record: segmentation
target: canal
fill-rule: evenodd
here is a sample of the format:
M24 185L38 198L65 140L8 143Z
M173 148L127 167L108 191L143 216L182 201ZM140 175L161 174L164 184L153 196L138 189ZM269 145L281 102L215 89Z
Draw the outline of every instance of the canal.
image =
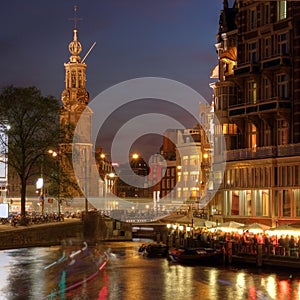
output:
M13 300L70 299L127 300L178 300L184 299L188 300L199 299L203 300L226 299L242 300L249 299L274 299L279 300L300 299L300 272L285 270L264 270L220 267L186 266L177 265L169 262L165 259L149 259L138 254L138 249L142 242L116 242L100 245L103 250L111 249L111 258L105 269L98 275L87 283L73 290L50 297L53 287L58 285L61 280L61 275L57 270L45 269L50 263L60 258L62 254L61 247L28 248L0 251L0 300ZM76 275L80 277L84 270L76 269Z

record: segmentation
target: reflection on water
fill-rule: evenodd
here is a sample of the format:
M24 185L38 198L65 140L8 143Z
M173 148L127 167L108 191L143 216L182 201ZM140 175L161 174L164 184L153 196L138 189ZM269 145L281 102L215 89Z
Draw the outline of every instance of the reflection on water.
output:
M161 299L170 300L185 299L189 300L196 299L206 300L217 299L232 299L236 300L255 299L274 299L279 300L300 299L300 274L293 271L279 272L258 272L254 269L215 268L196 266L184 266L173 264L164 259L151 259L140 256L137 250L141 243L128 242L124 243L115 242L102 245L103 250L111 248L112 255L106 268L92 280L75 289L51 299L75 299L82 300L86 299L111 300L136 300ZM51 293L51 289L59 283L53 276L53 271L44 268L62 256L62 247L50 247L48 248L34 248L0 251L1 266L0 271L0 299L41 300ZM81 269L76 269L75 275L80 277L85 271Z

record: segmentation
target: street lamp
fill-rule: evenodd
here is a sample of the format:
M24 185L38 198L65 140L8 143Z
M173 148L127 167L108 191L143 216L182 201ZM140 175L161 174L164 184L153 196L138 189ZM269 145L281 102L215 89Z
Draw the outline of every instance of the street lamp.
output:
M104 197L107 202L107 197L108 191L111 191L113 187L114 181L115 176L116 178L116 174L112 172L110 173L105 174L104 179ZM106 203L106 207L108 210L108 206L107 204L109 203Z
M57 193L58 211L58 219L60 222L61 218L61 208L60 191L61 187L60 176L60 162L59 160L57 163L57 180L58 188ZM58 152L55 151L51 149L49 149L48 152L51 156L55 158L56 158L57 156L60 161L60 156L59 156Z

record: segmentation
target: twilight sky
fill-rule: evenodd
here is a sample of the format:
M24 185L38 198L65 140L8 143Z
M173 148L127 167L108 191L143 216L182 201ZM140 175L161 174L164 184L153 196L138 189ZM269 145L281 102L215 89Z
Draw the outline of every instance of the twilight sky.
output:
M188 85L202 95L206 100L210 102L212 92L208 85L212 81L209 77L211 70L217 61L214 45L216 41L215 36L218 30L219 16L223 1L219 0L79 0L75 1L65 0L53 0L49 1L33 0L11 0L1 3L0 18L1 27L0 38L1 71L0 88L10 84L18 86L35 86L41 90L44 95L53 95L58 98L64 88L64 64L69 58L68 45L73 37L73 10L74 4L78 6L77 16L83 20L78 22L78 37L83 47L82 58L94 42L98 43L85 61L87 65L87 88L92 99L104 90L125 80L147 76L162 77L175 80Z
M69 56L68 44L72 39L73 22L69 20L73 15L73 5L78 5L78 17L83 19L78 22L79 34L79 39L83 46L82 57L87 51L95 40L96 46L85 61L88 65L87 74L87 87L92 98L105 89L124 80L138 77L151 76L164 77L180 81L192 87L206 98L211 98L209 73L216 62L216 58L214 46L216 33L218 29L219 15L223 0L79 0L75 1L65 0L42 1L38 0L10 0L2 3L0 13L1 27L0 38L1 70L0 87L10 84L21 86L35 85L46 95L50 94L59 97L64 87L64 70L63 63L67 61Z

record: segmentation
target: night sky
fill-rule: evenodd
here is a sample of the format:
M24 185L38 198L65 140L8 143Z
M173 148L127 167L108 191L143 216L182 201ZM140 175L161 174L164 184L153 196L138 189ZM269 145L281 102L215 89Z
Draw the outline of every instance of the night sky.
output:
M78 5L77 17L82 19L78 24L78 37L83 47L82 58L95 41L97 44L85 61L87 65L87 88L92 99L104 90L122 81L139 77L152 76L169 78L186 84L201 94L207 101L211 101L212 91L208 84L213 81L209 77L211 70L217 62L217 58L214 45L216 41L215 36L218 30L220 9L221 11L223 0L83 0L79 1L59 0L44 1L38 0L11 0L1 2L0 18L1 22L0 43L1 69L0 88L12 84L16 86L36 86L45 95L52 95L59 98L64 86L64 63L69 60L68 44L73 38L73 32L74 22L70 20L74 15L73 6Z

